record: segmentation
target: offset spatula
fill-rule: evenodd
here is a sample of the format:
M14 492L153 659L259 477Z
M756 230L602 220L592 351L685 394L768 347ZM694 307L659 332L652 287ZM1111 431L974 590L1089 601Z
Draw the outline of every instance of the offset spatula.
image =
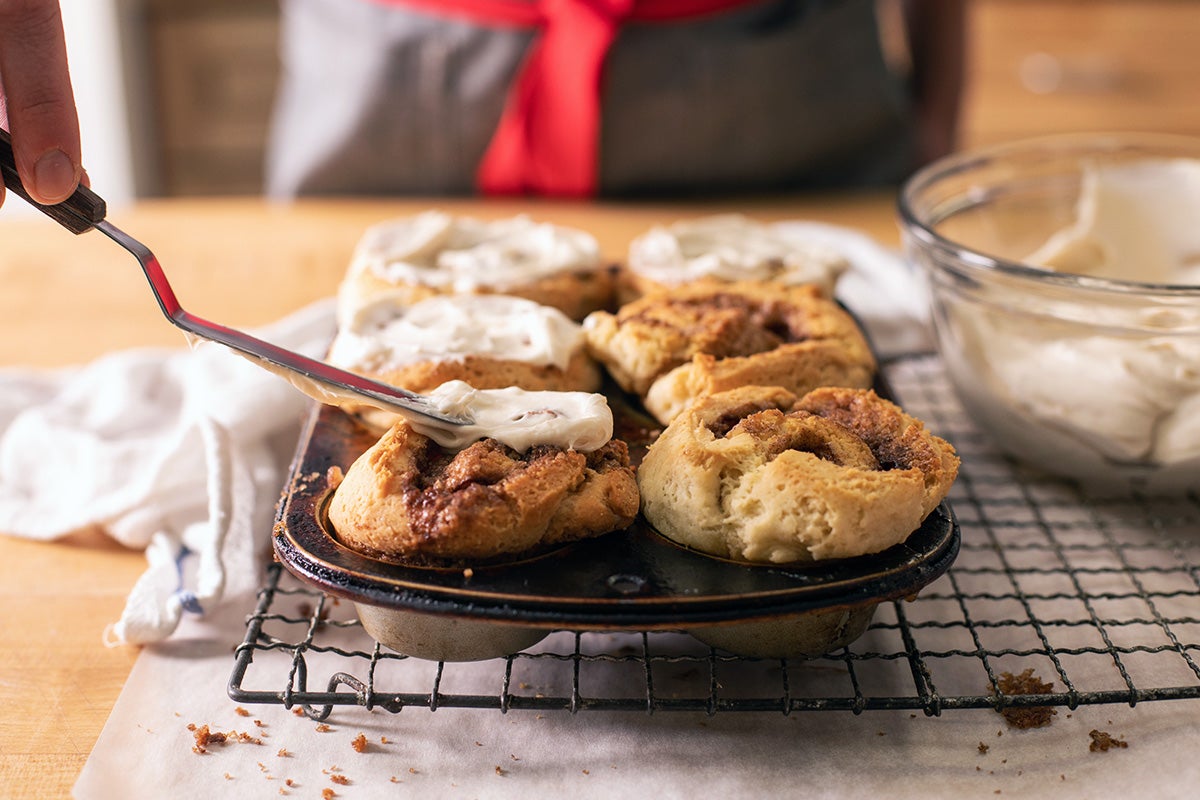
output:
M413 414L445 424L466 425L474 421L468 416L442 413L428 397L369 379L280 347L237 330L202 319L184 310L178 301L157 259L147 247L106 220L106 205L103 199L82 185L70 198L56 205L43 205L32 199L18 177L9 132L0 129L0 171L6 189L18 195L73 233L80 234L95 228L131 253L139 262L162 311L169 321L189 334L223 344L259 363L266 362L301 377L301 382L293 381L308 394L323 399L309 382L330 393L333 398L350 394L405 415Z

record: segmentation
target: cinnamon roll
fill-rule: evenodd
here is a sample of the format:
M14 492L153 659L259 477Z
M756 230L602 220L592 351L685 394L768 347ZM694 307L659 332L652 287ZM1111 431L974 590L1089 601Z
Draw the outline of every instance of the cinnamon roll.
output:
M647 409L664 425L698 397L745 385L778 386L801 394L818 386L833 385L860 388L871 385L876 365L866 339L852 318L814 286L785 286L753 282L723 284L695 284L646 296L623 307L615 314L596 311L583 322L588 351L604 365L622 388L641 397Z
M764 224L738 214L723 214L683 220L664 226L656 226L631 241L626 264L618 273L618 302L629 303L643 295L699 281L724 283L751 280L793 285L813 284L832 297L836 279L850 267L844 255L825 244L791 234L786 224Z
M628 527L639 509L639 493L624 441L610 440L588 453L549 444L535 445L522 452L487 437L459 450L442 447L401 420L350 466L329 503L328 518L339 542L372 558L420 565L477 564L524 557L560 545Z
M380 223L365 231L338 291L338 312L340 322L352 317L364 306L383 296L408 306L433 296L451 294L508 294L557 308L573 320L582 320L589 312L610 306L613 292L613 270L602 262L598 244L591 234L572 228L536 222L523 215L489 222L433 210L413 216Z
M499 295L434 296L408 307L393 297L377 299L343 322L327 356L331 364L414 392L427 393L451 381L461 380L477 389L498 389L513 386L532 391L596 391L602 382L599 368L586 353L581 327L556 309L521 298ZM380 433L394 422L395 415L346 402L343 407L359 415Z
M945 497L956 477L959 461L950 443L930 433L921 422L869 390L823 387L800 397L782 388L750 386L705 397L676 417L649 449L638 471L643 515L660 533L682 544L710 554L741 561L783 563L842 558L878 552L904 541Z

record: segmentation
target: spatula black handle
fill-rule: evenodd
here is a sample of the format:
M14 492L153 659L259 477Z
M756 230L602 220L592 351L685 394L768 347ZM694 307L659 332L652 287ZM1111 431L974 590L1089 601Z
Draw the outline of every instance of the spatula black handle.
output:
M0 172L5 188L15 193L64 227L74 233L79 234L90 230L106 217L106 205L104 200L82 184L71 196L61 203L50 205L41 204L31 197L24 186L17 171L10 133L0 128Z

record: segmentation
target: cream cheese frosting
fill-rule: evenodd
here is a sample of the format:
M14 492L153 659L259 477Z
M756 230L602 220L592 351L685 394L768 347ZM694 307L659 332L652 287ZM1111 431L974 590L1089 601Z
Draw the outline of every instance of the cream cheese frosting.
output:
M1101 483L1114 469L1123 470L1145 488L1172 490L1200 488L1200 309L1195 302L1154 299L1137 293L1091 292L1048 287L1039 293L996 286L979 289L983 307L953 307L947 318L959 341L943 354L968 407L988 425L1004 447L1034 463L1053 465L1090 483ZM1074 221L1024 260L1030 265L1107 279L1181 285L1200 284L1200 162L1187 160L1150 160L1117 166L1095 166L1084 173Z
M437 296L406 307L394 298L382 297L358 309L342 324L330 350L329 362L344 369L379 373L420 362L454 360L470 355L484 356L566 369L572 357L583 345L582 327L556 309L520 298L503 295L466 295Z
M577 272L595 269L600 263L600 249L595 237L583 231L535 221L524 215L493 221L486 221L430 210L413 216L380 223L368 229L359 242L349 270L350 274L368 270L387 283L414 283L448 291L469 292L484 288L503 291L533 280L562 272Z
M600 394L577 392L528 391L513 387L491 390L478 390L461 381L449 381L427 394L435 408L444 413L457 415L466 414L474 418L474 424L464 425L441 424L431 418L413 417L409 419L410 427L448 449L460 450L483 438L492 438L522 453L540 443L587 453L599 449L613 437L613 417L606 398Z
M1044 245L1024 259L1029 263L1058 271L1117 280L1159 284L1200 285L1200 160L1180 159L1150 159L1119 165L1092 165L1083 173L1075 223L1053 235Z
M750 280L770 280L791 284L813 283L823 286L829 294L838 276L848 268L848 262L838 251L820 242L806 241L803 236L789 235L785 224L770 225L757 222L741 215L729 214L680 221L667 226L656 226L633 241L629 249L629 268L639 275L666 285L678 285L705 277L727 281Z

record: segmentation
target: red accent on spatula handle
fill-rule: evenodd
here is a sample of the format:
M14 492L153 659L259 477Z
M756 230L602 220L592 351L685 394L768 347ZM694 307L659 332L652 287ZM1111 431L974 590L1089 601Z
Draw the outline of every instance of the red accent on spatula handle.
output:
M59 204L47 205L39 203L28 194L17 172L10 134L6 130L0 129L0 172L5 188L13 192L73 233L79 234L90 230L106 217L106 205L104 200L82 184L69 198Z

